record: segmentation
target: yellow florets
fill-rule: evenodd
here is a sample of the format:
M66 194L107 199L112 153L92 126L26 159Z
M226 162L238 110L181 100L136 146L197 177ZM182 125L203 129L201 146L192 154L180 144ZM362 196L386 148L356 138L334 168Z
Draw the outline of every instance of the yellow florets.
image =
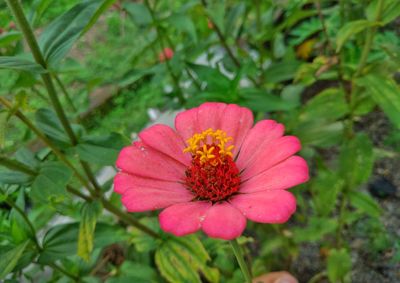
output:
M226 132L219 130L214 130L210 128L201 133L197 133L187 140L188 147L184 149L183 153L190 153L194 156L198 156L201 162L211 161L217 157L216 154L215 149L219 149L217 153L219 157L229 156L233 158L232 152L231 152L235 145L225 146L228 142L233 140L232 137L227 136Z

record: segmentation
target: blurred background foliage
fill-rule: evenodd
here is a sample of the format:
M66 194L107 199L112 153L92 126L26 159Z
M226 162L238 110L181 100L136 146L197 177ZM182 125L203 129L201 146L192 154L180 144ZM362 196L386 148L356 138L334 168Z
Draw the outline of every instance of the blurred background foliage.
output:
M12 282L244 282L227 242L205 238L201 233L181 238L174 238L161 232L158 227L156 212L131 215L123 212L117 195L111 193L115 159L120 149L159 114L196 106L206 101L220 101L250 107L257 120L271 118L285 124L287 133L296 135L303 141L301 154L309 161L311 181L293 190L298 200L298 211L286 225L264 225L249 223L241 241L255 276L274 270L288 270L304 282L400 282L400 252L399 169L400 129L400 2L396 0L379 0L203 1L27 0L22 2L23 10L40 48L32 53L24 25L8 7L20 6L16 0L0 1L0 253L0 280Z

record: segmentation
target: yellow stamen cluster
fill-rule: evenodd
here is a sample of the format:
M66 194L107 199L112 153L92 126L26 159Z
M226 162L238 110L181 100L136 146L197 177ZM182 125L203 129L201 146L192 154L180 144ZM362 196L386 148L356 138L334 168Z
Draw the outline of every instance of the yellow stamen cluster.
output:
M219 151L218 152L220 157L228 156L233 157L232 152L231 152L235 145L226 146L227 142L233 140L232 137L227 136L226 132L219 130L214 130L210 128L201 133L197 133L187 140L188 147L184 149L184 153L190 152L193 156L197 155L202 163L216 158L215 148L218 147Z

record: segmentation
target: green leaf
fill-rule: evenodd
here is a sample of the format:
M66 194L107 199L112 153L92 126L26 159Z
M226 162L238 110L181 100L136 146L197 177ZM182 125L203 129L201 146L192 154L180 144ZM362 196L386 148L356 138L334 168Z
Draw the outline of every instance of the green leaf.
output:
M170 282L201 282L201 280L198 272L200 272L211 282L219 282L219 274L217 270L209 268L206 263L210 258L199 239L194 234L189 236L176 238L171 238L162 243L156 252L155 257L156 264L162 275L166 279Z
M382 22L382 25L385 25L396 19L396 18L400 16L400 2L396 0L391 0L393 1L383 1L383 11L380 17L380 21ZM375 20L377 17L378 7L377 7L379 0L374 0L369 4L366 10L366 14L368 19L371 21Z
M133 22L138 26L146 26L152 23L152 18L150 12L144 4L140 3L124 2L123 7L128 13Z
M206 83L206 89L209 91L227 91L230 87L231 83L230 79L229 79L225 76L217 69L208 66L202 65L192 64L188 64L191 69L195 72L199 81Z
M122 282L130 283L134 282L141 283L155 283L161 281L158 275L156 270L147 264L125 260L119 269L118 276L113 278L111 280L107 280L107 283L124 283Z
M28 184L33 181L33 177L32 176L21 172L10 170L0 167L0 184L16 184L21 185Z
M337 174L327 171L323 171L321 170L317 176L313 181L311 186L311 190L313 194L312 200L314 204L315 208L317 212L320 216L329 216L335 207L337 199L338 193L343 189L345 182L337 176Z
M310 100L306 104L301 111L301 113L298 117L299 121L312 121L316 119L322 119L328 121L334 121L346 115L349 111L347 103L346 103L343 91L337 88L330 88L321 92L314 97Z
M352 36L370 27L381 25L379 22L374 22L366 20L357 20L346 23L337 33L336 42L336 52L339 52L346 41Z
M14 56L0 56L0 69L9 69L21 71L26 71L39 74L47 72L42 66L36 63L26 59L21 58Z
M264 77L266 82L271 83L278 83L286 81L291 80L294 78L297 71L300 65L301 64L297 61L289 60L285 60L285 61L273 63L268 69L266 69L263 75Z
M125 144L123 137L117 133L112 133L108 136L96 137L87 137L83 138L82 142L76 146L76 150L81 159L85 161L101 165L114 165L119 153L121 149Z
M351 205L355 207L361 211L373 217L374 217L378 218L381 214L381 208L377 202L371 197L368 195L364 193L358 192L350 192L349 195Z
M38 175L35 179L32 185L31 196L38 201L45 203L49 201L50 198L63 198L66 193L66 186L72 177L72 172L70 168L57 161L47 161L49 162L42 163Z
M366 90L385 113L389 119L396 127L400 129L400 88L395 81L387 77L380 75L376 74L372 74L361 78L356 81L357 85L366 89Z
M337 220L326 217L310 217L309 221L306 227L302 228L294 228L293 231L294 235L296 235L294 239L297 243L306 242L313 242L322 240L324 236L331 233L336 230L337 226Z
M69 223L67 224L63 224L52 227L45 235L43 241L43 251L40 256L38 262L46 264L76 254L78 245L77 244L79 232L79 223ZM127 240L126 232L121 228L105 223L97 223L95 228L94 241L94 248L102 248L111 244Z
M79 230L78 245L78 249L77 253L80 257L86 261L89 261L91 253L93 249L93 243L94 233L98 216L100 215L102 208L100 203L95 201L88 203L84 203L81 212L82 218L80 224Z
M329 255L327 261L327 267L328 277L331 283L343 282L346 275L350 272L351 268L351 259L350 254L346 251L347 250L343 248L339 250L334 249L330 250Z
M188 34L195 43L197 42L197 38L196 29L194 24L191 18L187 14L181 13L174 13L169 17L167 18L167 22L178 30L179 31Z
M61 123L56 115L52 110L41 108L36 111L35 116L36 123L39 128L50 138L61 144L61 145L65 147L70 145L70 140L66 134Z
M14 242L16 243L20 243L27 240L28 238L33 236L30 228L25 220L21 214L14 208L13 207L10 213L10 232ZM18 192L18 196L15 205L19 208L25 213L25 193L23 189Z
M40 18L44 12L45 12L52 2L52 0L35 0L34 2L33 0L31 11L29 15L29 20L32 26L35 26L35 23L37 19L41 19Z
M54 66L68 53L74 42L90 28L98 18L103 11L112 4L115 0L93 0L78 4L62 15L57 18L47 26L40 36L39 43L46 61L51 65Z
M12 31L11 32L5 33L0 35L0 48L5 47L16 41L20 40L22 38L22 34L20 32Z
M4 279L6 275L10 273L14 268L17 265L18 261L21 257L27 246L29 242L28 240L5 253L2 254L0 258L0 279Z
M345 179L349 187L349 188L353 188L367 181L371 174L374 161L373 146L371 141L368 136L359 133L356 137L344 144L341 150L339 158L339 173L342 178Z
M152 237L149 237L147 234L140 230L132 227L132 228L131 232L132 236L131 242L135 245L136 250L141 253L152 251L154 251L158 245L158 241ZM160 231L159 225L157 219L153 217L143 217L138 221L142 224L148 227L157 233L161 232Z
M285 111L293 109L298 105L296 102L285 100L279 96L268 93L264 90L245 88L239 90L239 95L243 101L241 104L255 111L269 112L272 111Z
M340 143L343 137L343 133L344 127L342 122L335 122L331 123L316 119L312 121L303 122L295 127L293 129L293 133L300 138L303 145L310 145L322 147L327 147L338 144Z

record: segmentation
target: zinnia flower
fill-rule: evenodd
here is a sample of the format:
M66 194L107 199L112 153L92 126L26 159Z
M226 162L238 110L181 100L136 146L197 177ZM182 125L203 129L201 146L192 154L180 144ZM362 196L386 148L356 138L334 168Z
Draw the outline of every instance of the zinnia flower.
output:
M162 52L159 54L159 58L160 62L164 62L165 60L169 60L173 57L174 53L174 51L170 48L164 48Z
M116 166L121 170L116 176L114 182L114 191L122 195L122 202L129 212L140 212L160 209L164 209L159 215L160 226L165 231L180 237L202 229L208 236L229 240L241 235L246 225L246 219L262 223L285 223L296 210L296 199L286 189L307 181L308 177L308 166L302 157L292 156L302 148L297 137L284 135L284 126L272 120L263 120L253 125L253 116L249 109L232 104L216 103L205 103L198 107L179 113L175 120L175 130L165 125L157 124L142 131L139 135L140 140L121 150Z

